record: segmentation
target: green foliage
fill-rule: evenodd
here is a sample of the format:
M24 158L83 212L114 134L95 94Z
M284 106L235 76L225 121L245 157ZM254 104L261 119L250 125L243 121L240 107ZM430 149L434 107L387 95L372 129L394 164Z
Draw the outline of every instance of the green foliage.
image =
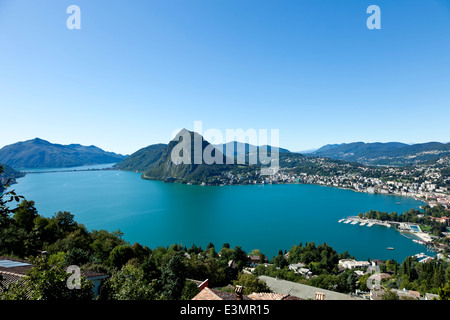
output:
M450 300L450 283L448 283L440 287L438 293L440 301L441 300Z
M184 285L181 297L181 300L192 300L200 291L198 287L194 282L190 281L186 281L185 285Z
M356 287L356 278L352 270L350 273L343 273L338 275L326 274L321 274L316 277L311 278L308 284L312 286L322 288L328 290L346 293L354 292L354 290Z
M232 253L230 258L237 264L237 268L238 270L242 270L248 263L248 258L246 253L240 246L236 246Z
M237 280L233 281L234 286L239 285L244 287L242 292L246 295L256 292L270 292L270 290L268 286L256 276L255 275L242 272L241 271L238 275Z
M66 271L62 265L52 265L47 262L43 256L35 258L31 261L34 267L27 272L26 276L17 282L10 284L7 289L0 293L0 298L4 300L91 300L93 296L92 290L93 286L92 282L81 276L81 289L69 289L67 285L67 281L70 275Z
M185 284L186 278L186 267L183 262L184 256L180 253L174 253L168 262L162 267L161 274L162 295L162 299L167 300L177 300L181 298L182 292Z
M386 289L382 296L382 300L398 300L400 299L397 293L396 292L389 289Z
M277 268L281 268L282 269L288 266L289 264L287 260L286 259L283 254L278 254L272 261L272 262Z
M308 266L314 274L326 273L324 274L333 273L337 273L337 264L340 259L344 259L349 257L348 253L344 252L342 255L338 255L337 252L325 243L320 245L316 246L314 242L309 242L304 246L300 243L298 246L296 245L293 246L290 251L288 260L289 264L296 263L302 263Z
M109 294L109 298L115 300L151 300L156 298L156 294L153 283L148 281L145 276L143 269L134 266L129 264L123 266L120 270L112 275L107 284Z

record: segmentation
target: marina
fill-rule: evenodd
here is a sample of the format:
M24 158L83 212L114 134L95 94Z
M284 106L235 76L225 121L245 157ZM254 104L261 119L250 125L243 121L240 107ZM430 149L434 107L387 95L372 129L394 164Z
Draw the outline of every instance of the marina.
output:
M356 216L352 216L345 218L338 221L340 223L355 225L371 227L374 225L377 225L389 228L393 226L398 225L398 230L404 235L415 243L426 246L431 250L432 248L432 237L428 234L422 231L419 225L411 223L400 222L390 221L384 221L372 219L363 219ZM415 237L420 239L413 239L405 234L410 234ZM393 250L393 248L389 247L386 249Z

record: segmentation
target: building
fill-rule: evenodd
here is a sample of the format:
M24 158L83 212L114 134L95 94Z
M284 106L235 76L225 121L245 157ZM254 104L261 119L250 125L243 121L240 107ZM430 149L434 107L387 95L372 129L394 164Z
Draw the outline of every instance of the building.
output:
M363 268L368 267L372 264L371 263L367 261L358 261L351 259L342 259L341 261L340 259L338 264L344 268L345 269Z
M294 282L288 281L266 276L259 276L259 279L265 282L272 292L280 294L288 295L304 300L365 300L359 297L346 294L323 289L302 284Z
M248 260L251 265L256 265L261 263L261 258L260 256L248 256ZM262 263L266 263L268 262L268 258L264 256L263 258L263 262Z
M192 300L210 300L208 301L217 300L244 300L248 301L252 300L256 301L265 300L303 300L292 295L287 294L271 293L253 293L249 295L242 295L242 287L237 286L234 293L228 292L223 291L206 287L201 290Z
M296 273L301 274L307 277L313 276L312 275L312 273L310 269L306 268L304 268L305 265L301 263L297 263L299 264L291 264L288 266L289 270L291 270L295 272Z
M435 221L443 224L447 226L450 226L450 218L443 216L445 217L438 218L434 217L431 217L429 218Z

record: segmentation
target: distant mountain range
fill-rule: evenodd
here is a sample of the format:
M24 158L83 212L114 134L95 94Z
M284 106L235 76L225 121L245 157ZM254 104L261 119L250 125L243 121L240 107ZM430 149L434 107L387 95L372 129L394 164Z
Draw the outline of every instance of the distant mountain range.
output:
M20 142L5 146L0 149L0 163L4 163L16 169L25 168L46 168L69 167L109 163L115 163L123 160L125 156L111 152L107 152L95 146L83 146L79 144L62 145L58 144L54 144L42 139L36 138L31 140Z
M435 159L450 154L450 143L430 142L411 145L397 142L381 143L375 143L353 142L355 143L333 144L326 145L319 149L313 152L308 154L308 156L318 156L341 160L357 162L368 165L407 165Z
M201 164L188 167L173 167L168 160L171 151L178 142L173 140L167 144L162 143L150 145L137 151L131 155L127 156L105 151L95 146L83 146L79 144L60 145L36 138L28 141L14 143L0 149L0 162L16 169L27 168L45 168L68 167L109 163L117 163L115 168L122 170L141 172L144 176L159 179L165 179L172 176L192 179L191 173L196 177L203 176L206 172L215 173L223 169L208 165L206 170ZM375 143L353 142L354 143L332 144L326 145L312 152L304 153L307 157L324 157L336 160L361 163L367 165L408 165L436 159L450 154L450 143L431 142L418 144L408 144L396 142L382 143ZM234 147L233 158L237 157L245 153L248 164L249 155L256 153L262 148L251 144L238 142L231 142L221 145L212 145L197 134L183 129L179 135L188 132L193 136L202 138L203 148L211 148L225 156L230 148ZM283 148L279 148L280 155L298 154ZM268 146L269 151L273 148Z

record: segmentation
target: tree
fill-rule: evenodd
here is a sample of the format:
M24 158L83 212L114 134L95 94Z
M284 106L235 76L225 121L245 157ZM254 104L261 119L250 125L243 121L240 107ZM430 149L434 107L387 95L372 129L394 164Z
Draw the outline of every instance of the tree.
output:
M249 254L249 256L260 256L261 253L259 249L253 249Z
M262 281L256 276L255 275L241 272L239 272L237 280L233 281L234 286L239 285L244 287L244 294L250 294L256 292L270 292L270 288L266 285L266 283Z
M120 270L113 274L109 280L107 285L110 299L118 300L151 300L155 298L155 292L152 284L147 281L143 270L130 264L128 264L123 266Z
M397 293L396 292L389 289L386 289L382 296L382 300L398 300L400 299Z
M58 228L58 230L64 234L66 234L72 232L77 224L74 219L74 215L69 212L64 211L64 212L60 211L52 218L56 221Z
M273 260L273 264L277 267L282 269L287 266L288 266L289 263L288 262L283 254L278 254Z
M8 300L92 300L93 296L93 283L85 278L81 276L81 289L69 289L67 285L67 281L70 275L66 271L62 265L50 265L43 256L39 256L31 261L34 267L27 272L25 277L18 281L9 285L7 289L1 294L1 299Z
M441 300L450 300L450 285L448 282L446 285L441 287L438 292L439 298Z
M0 225L8 224L11 220L10 215L14 212L10 207L10 203L14 202L18 202L22 199L24 199L24 197L16 194L14 190L9 191L5 192L3 191L8 188L11 181L9 178L8 181L2 185L0 181ZM4 171L4 167L0 166L0 176Z
M182 300L192 300L200 291L198 287L194 282L190 281L186 281L185 285L184 285L181 297Z
M13 217L17 225L22 228L29 232L33 229L34 224L34 220L38 215L37 211L35 207L35 203L36 202L32 201L23 200L19 205L18 207L13 210L14 214L13 213Z
M264 253L260 253L259 258L259 263L262 264L265 262L265 257Z
M133 252L129 245L121 245L116 247L111 251L111 252L109 256L109 265L116 268L119 269L129 261L133 256Z
M162 268L161 274L162 294L162 298L166 300L180 300L186 279L186 268L183 262L183 257L182 253L177 252L172 255L170 260Z
M231 258L237 265L238 270L242 270L247 264L248 262L248 258L246 253L240 246L236 246L232 253Z

